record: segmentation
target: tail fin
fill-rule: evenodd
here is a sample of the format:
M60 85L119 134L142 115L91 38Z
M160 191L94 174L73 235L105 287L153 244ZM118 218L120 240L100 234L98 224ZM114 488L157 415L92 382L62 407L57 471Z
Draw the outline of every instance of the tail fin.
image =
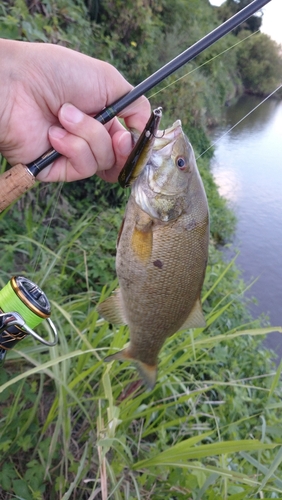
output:
M137 359L135 359L129 354L128 349L124 349L105 358L104 359L105 362L110 362L115 360L126 361L131 361L135 363L138 371L143 380L146 384L148 388L152 390L156 384L157 374L157 365L149 365Z
M154 387L156 383L157 377L157 365L149 365L140 361L135 360L136 366L139 373L142 378L146 384L148 388L152 390Z

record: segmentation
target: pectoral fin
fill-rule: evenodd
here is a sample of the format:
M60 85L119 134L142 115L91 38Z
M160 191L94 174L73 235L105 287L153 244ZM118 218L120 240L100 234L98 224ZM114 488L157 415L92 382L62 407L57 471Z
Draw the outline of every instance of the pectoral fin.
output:
M143 380L149 389L153 389L156 383L157 375L157 365L149 365L133 357L130 352L130 346L122 350L103 359L106 362L110 362L115 360L126 361L131 361L135 363L138 371Z
M145 263L149 261L152 253L153 241L153 233L152 229L153 223L151 217L144 213L138 216L133 232L131 242L131 246L134 253L141 261Z
M120 325L126 325L127 321L123 306L122 298L120 289L118 287L110 297L109 297L97 306L97 310L100 315L110 323Z
M152 231L148 231L148 232L141 231L136 228L135 227L132 237L131 245L135 255L144 263L148 262L151 256L152 252Z
M195 303L195 304L192 310L182 326L181 326L180 330L182 330L190 328L199 328L204 327L206 326L206 322L203 314L202 307L200 300L199 298Z

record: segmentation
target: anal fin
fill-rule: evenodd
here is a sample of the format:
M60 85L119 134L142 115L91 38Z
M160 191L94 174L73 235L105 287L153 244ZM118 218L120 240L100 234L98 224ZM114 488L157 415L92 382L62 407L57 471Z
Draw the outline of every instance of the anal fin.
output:
M97 309L98 313L107 321L110 323L120 325L126 325L127 321L123 306L122 298L120 289L117 288L112 295L99 304L98 303Z

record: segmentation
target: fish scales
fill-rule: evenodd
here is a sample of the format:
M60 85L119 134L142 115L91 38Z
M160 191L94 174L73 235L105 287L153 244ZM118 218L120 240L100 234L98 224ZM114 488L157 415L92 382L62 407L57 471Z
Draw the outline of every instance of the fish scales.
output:
M130 332L130 342L127 348L106 358L107 362L115 359L135 361L138 369L148 386L152 388L156 380L158 354L166 338L181 329L205 326L200 299L208 255L209 229L209 219L208 204L191 145L182 130L179 119L171 128L164 131L161 137L156 139L150 159L134 181L117 244L116 269L120 288L108 299L98 307L99 312L111 322L128 324Z

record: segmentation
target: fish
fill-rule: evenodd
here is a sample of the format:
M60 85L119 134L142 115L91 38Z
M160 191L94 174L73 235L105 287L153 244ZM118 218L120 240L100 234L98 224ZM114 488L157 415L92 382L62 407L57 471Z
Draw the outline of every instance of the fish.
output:
M117 240L116 269L119 285L112 295L98 305L98 313L112 324L124 324L129 326L130 341L127 347L106 357L107 362L117 360L134 362L143 380L149 389L154 389L157 378L158 355L166 339L178 331L186 329L206 326L201 301L201 294L208 258L209 232L209 208L204 186L198 170L193 149L182 128L181 121L177 120L168 128L155 134L145 165L138 166L138 175L132 174L131 191Z

